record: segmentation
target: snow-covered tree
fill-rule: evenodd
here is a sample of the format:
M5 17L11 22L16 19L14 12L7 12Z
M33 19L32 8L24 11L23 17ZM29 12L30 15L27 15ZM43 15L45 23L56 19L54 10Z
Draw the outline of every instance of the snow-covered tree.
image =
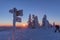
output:
M32 17L33 21L32 19L33 27L38 28L39 26L38 17L34 15L32 15Z
M46 13L43 17L42 22L42 26L48 27L49 25L50 27L49 21L47 19Z
M28 27L31 28L32 27L32 23L31 14L29 14L28 23Z

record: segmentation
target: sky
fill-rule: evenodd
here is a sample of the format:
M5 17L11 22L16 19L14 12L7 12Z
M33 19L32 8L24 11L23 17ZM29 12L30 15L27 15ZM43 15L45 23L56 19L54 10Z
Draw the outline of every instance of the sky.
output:
M13 23L12 19L13 21L13 14L9 13L9 10L15 7L16 7L18 11L19 10L23 9L23 16L20 18L22 18L22 22L19 24L24 23L27 23L29 14L33 14L38 16L39 22L40 23L42 23L42 19L44 14L48 15L47 16L48 21L52 24L54 21L57 25L58 24L60 23L60 0L0 0L0 25L4 26L2 25L8 25ZM18 24L20 23L16 23Z

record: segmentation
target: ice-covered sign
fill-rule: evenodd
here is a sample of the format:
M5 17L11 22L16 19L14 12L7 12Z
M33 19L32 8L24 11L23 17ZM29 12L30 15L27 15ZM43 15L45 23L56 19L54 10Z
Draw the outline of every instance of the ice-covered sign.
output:
M20 17L16 17L16 22L21 22L21 18Z
M23 10L19 10L17 11L16 12L16 16L23 16Z
M14 13L14 10L12 9L9 10L10 13Z
M23 10L17 10L16 8L16 16L23 16ZM13 14L14 13L14 9L10 9L9 12Z
M15 8L11 9L8 11L13 14L15 11L16 10L17 12L17 9Z

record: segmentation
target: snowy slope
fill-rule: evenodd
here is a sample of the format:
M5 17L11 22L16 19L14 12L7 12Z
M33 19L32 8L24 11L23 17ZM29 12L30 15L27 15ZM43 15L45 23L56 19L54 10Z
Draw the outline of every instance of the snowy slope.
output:
M37 29L39 28L35 29L31 29L27 28L29 29L17 29L16 32L16 40L60 40L60 33L58 32L55 33L54 30L54 28L46 28L48 29L43 28ZM6 31L0 32L0 40L12 40L12 30L8 31Z
M23 38L26 38L22 40L60 40L60 33L55 33L53 29L26 29L28 30L24 30L26 31L22 33L25 33L21 35L23 35Z

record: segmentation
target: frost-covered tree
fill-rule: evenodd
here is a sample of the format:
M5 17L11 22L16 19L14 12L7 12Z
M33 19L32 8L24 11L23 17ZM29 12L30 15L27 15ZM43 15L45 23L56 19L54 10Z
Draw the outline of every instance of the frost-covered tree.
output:
M32 20L33 26L34 28L38 28L39 24L38 19L38 17L34 15L32 15Z
M28 22L28 26L29 28L32 27L32 23L31 14L29 14Z
M35 15L33 13L32 18L32 28L35 28Z
M49 21L47 19L46 13L43 17L42 22L42 26L46 26L46 27L50 26Z

